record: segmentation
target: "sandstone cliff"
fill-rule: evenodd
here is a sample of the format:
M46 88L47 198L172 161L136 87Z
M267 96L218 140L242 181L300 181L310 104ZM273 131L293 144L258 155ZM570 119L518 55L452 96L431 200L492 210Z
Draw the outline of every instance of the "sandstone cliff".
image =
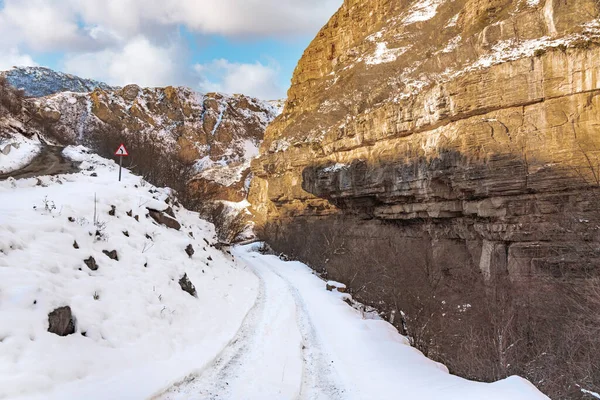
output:
M594 368L587 382L582 371L572 372L573 378L559 381L561 356L543 361L541 341L557 349L569 327L552 314L569 307L566 300L557 300L564 286L576 282L586 285L599 273L600 179L600 3L594 0L431 0L419 1L347 0L307 48L296 69L283 113L268 127L259 158L253 162L254 175L250 196L257 219L271 228L269 235L280 250L291 252L351 284L366 300L412 317L412 329L439 329L438 338L420 346L464 375L483 379L521 372L555 396L574 398L578 384L600 385L600 371ZM507 340L508 333L498 339L497 325L504 325L513 339L486 353L474 343L464 344L464 324L480 324L483 317L490 328L479 333L492 341ZM459 358L469 350L482 360L478 367L463 365ZM443 305L432 297L463 311L450 323ZM292 241L293 233L309 236L312 228L320 238ZM425 309L435 316L435 323L414 316ZM362 263L362 269L349 270L349 263ZM377 281L362 270L377 270ZM530 346L522 349L514 344L525 342Z

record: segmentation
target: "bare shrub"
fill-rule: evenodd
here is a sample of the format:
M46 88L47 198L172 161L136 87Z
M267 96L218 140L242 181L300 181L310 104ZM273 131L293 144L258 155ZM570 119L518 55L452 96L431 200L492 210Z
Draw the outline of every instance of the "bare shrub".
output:
M18 116L22 112L24 103L24 92L13 87L9 84L5 77L0 76L0 117L7 116L7 115Z
M164 186L172 188L176 193L178 200L187 208L191 210L199 210L205 200L192 191L188 183L195 173L194 163L185 161L180 158L175 150L156 133L150 132L141 132L136 134L126 133L123 128L106 124L99 124L91 128L87 144L100 155L109 159L114 158L114 153L121 143L125 143L131 156L124 157L123 166L142 176L143 180L158 186Z
M301 218L268 222L256 230L260 239L268 242L275 252L287 254L292 258L301 260L326 277L346 284L353 298L388 315L395 315L393 323L425 355L448 366L453 374L480 381L495 381L513 375L523 375L552 398L585 399L582 389L599 392L600 386L600 317L600 271L577 262L577 271L566 265L557 275L551 268L513 280L505 269L485 282L478 267L480 253L469 254L465 241L433 238L426 231L435 229L422 221L417 224L402 222L390 224L343 215L323 218ZM577 241L579 247L591 253L597 248L587 249Z
M241 237L248 225L248 217L244 212L232 209L221 202L211 202L205 204L203 208L200 212L208 221L214 224L218 241L224 244L232 244Z

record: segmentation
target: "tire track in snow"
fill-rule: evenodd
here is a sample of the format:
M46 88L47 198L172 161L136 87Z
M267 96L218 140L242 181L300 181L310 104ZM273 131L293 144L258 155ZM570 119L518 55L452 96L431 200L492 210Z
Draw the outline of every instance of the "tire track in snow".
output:
M269 263L267 257L257 257L242 250L235 254L243 260L259 279L258 297L231 343L222 350L215 360L200 373L188 377L159 396L155 400L210 400L214 399L247 400L285 399L294 400L341 400L344 392L335 378L335 369L322 350L314 327L298 290Z
M263 263L287 285L294 298L298 310L297 315L297 322L303 338L303 352L304 360L302 385L299 398L301 400L333 400L342 399L345 391L341 386L335 367L323 351L313 324L310 318L305 304L297 288L293 286L289 280L277 272L277 268L263 259Z
M285 282L267 268L246 263L259 278L259 293L255 303L232 342L221 353L214 362L199 374L190 377L172 387L162 395L155 398L160 400L257 399L293 399L299 396L302 374L302 363L301 336L296 321L295 301Z
M208 387L207 382L219 383L218 377L238 358L242 352L246 351L249 343L247 343L253 329L258 320L258 316L264 312L265 303L264 282L259 276L259 284L257 296L254 304L248 312L236 334L232 340L226 347L222 349L213 362L206 366L201 372L190 375L174 385L161 394L152 398L152 400L198 399L213 398L216 394L210 394L218 388ZM208 395L212 397L196 397ZM204 381L206 387L202 387Z

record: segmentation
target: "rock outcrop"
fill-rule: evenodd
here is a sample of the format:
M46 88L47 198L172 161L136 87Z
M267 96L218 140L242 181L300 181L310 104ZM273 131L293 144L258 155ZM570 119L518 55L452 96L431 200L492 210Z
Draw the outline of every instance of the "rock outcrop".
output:
M164 211L161 211L150 208L147 208L149 216L155 221L159 224L164 225L172 229L179 230L181 229L181 224L174 218Z
M187 163L195 163L199 174L192 180L196 189L211 193L212 197L239 202L245 198L247 190L246 178L250 168L250 159L256 155L266 127L276 116L277 109L267 102L241 95L228 96L217 93L199 94L183 87L143 88L136 85L129 85L123 88L108 90L99 87L90 93L60 93L35 100L39 116L49 127L53 135L65 143L80 143L96 147L103 137L110 136L101 129L121 133L134 152L138 139L147 138L163 150L172 152ZM129 134L132 140L126 140Z
M420 346L461 374L486 379L519 372L535 381L552 380L560 362L544 364L532 354L506 362L506 353L484 355L482 349L472 357L498 358L500 367L463 367L459 359L469 345L457 341L456 336L465 339L465 324L481 325L507 316L484 304L501 304L496 295L508 300L509 307L528 311L510 320L530 330L516 335L519 344L525 337L558 342L568 328L551 313L566 305L555 299L565 282L588 284L600 271L600 203L596 200L600 192L600 6L596 0L439 0L415 1L347 0L306 50L295 71L284 112L268 127L258 160L254 160L250 198L257 221L266 225L275 250L288 252L326 270L333 279L344 281L360 293L364 301L407 314L397 325L402 329L440 329L436 340ZM438 298L462 311L452 323L438 300L424 307L423 297ZM564 397L573 380L543 384L546 392ZM436 315L436 322L416 321L425 308ZM372 279L348 265L381 273ZM555 331L538 321L546 319ZM320 238L311 241L311 231Z

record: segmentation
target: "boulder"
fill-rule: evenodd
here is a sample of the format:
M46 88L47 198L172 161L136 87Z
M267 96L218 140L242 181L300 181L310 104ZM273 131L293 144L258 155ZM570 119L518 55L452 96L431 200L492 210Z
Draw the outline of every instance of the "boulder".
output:
M132 84L125 86L121 91L121 96L126 100L130 101L134 101L138 96L141 90L140 86L133 84Z
M103 249L103 253L108 257L113 260L118 261L119 261L117 251L115 250L110 251L104 250Z
M191 258L195 252L192 245L190 244L186 247L185 251L188 255Z
M148 208L149 214L151 218L159 224L166 226L171 229L180 230L182 225L175 219L169 216L162 211L157 210Z
M180 287L181 285L182 290L188 293L193 297L197 297L197 292L194 285L192 283L189 279L186 272L186 274L179 280Z
M66 336L75 333L75 320L73 316L72 312L69 306L65 306L56 309L50 313L49 313L48 317L49 325L48 332L53 333L60 336Z
M55 123L59 121L62 115L61 112L55 109L48 107L44 107L39 110L39 116L44 120L53 123Z
M98 270L98 266L94 258L90 256L88 259L84 260L84 263L93 271L94 271Z

